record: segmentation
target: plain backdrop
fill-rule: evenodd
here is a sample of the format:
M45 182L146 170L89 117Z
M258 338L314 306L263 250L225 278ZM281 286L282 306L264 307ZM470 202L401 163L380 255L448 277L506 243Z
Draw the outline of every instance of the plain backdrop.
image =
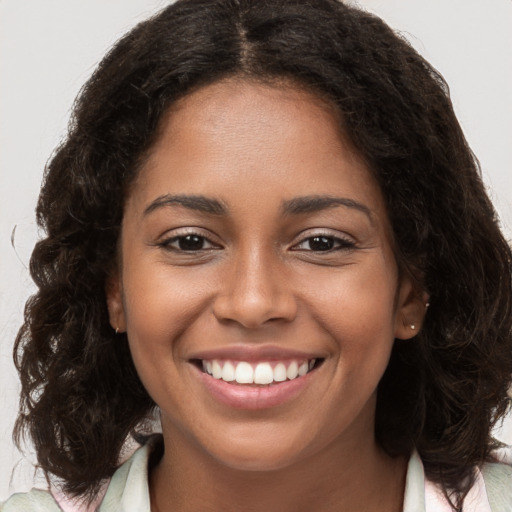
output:
M12 445L11 433L17 407L18 384L11 357L13 340L21 322L24 303L33 290L27 268L31 250L38 235L34 220L34 209L45 163L65 133L71 105L77 93L105 52L123 32L169 3L161 0L0 0L0 500L15 491L26 490L32 486L34 474L30 464L30 448L25 459ZM481 162L484 178L499 213L504 231L510 240L512 232L512 0L360 0L359 5L380 15L393 27L403 33L411 42L445 77L450 85L454 105L469 142ZM502 438L512 444L512 423L509 419L500 432Z

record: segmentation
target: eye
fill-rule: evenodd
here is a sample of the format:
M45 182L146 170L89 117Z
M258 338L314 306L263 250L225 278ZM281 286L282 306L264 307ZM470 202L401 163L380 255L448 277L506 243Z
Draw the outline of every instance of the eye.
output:
M317 251L327 251L332 250L335 244L335 241L333 237L319 236L309 238L306 242L310 250Z
M164 241L160 245L165 248L185 252L193 252L205 250L218 248L218 246L214 244L205 237L197 234L183 234L185 235L175 236Z
M304 239L292 248L294 250L301 250L317 252L326 252L347 249L351 249L355 248L355 243L348 239L327 235L315 235Z

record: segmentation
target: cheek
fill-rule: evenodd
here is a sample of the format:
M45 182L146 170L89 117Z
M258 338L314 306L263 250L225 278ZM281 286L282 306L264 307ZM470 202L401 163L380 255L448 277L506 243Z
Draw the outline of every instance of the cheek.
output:
M161 406L165 404L172 410L181 411L183 404L183 396L190 400L190 392L180 377L180 369L192 325L199 325L198 319L209 306L208 288L201 279L191 281L189 272L186 280L183 274L165 265L146 265L141 261L132 263L127 261L125 265L124 294L124 305L128 340L132 357L139 376L144 386L154 401Z
M357 340L371 339L375 335L385 335L389 333L393 339L394 319L395 315L394 306L397 282L397 276L394 268L384 264L385 260L376 257L376 261L370 261L364 265L348 267L335 272L327 272L324 277L315 276L315 286L307 286L307 299L319 322L323 323L327 329L345 333L348 339Z
M395 322L394 306L397 282L397 276L394 268L377 259L373 264L362 267L342 270L336 277L331 274L329 279L318 281L317 294L309 297L310 310L314 313L316 323L328 333L331 340L333 353L337 354L337 368L333 380L339 384L340 388L356 395L373 393L388 363L391 350L394 342Z
M134 359L152 358L158 362L161 355L170 351L178 354L181 341L181 335L209 305L212 285L204 275L204 271L198 270L196 279L191 279L191 272L177 269L164 264L146 263L142 260L125 262L123 284L123 301L126 319L127 332Z

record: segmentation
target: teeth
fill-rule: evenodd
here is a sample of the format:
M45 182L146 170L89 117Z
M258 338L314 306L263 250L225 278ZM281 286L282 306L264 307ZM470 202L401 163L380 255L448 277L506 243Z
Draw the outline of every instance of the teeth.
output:
M273 376L274 381L279 382L285 381L287 378L285 365L282 363L278 363L274 369L273 374L274 372L274 378Z
M221 377L223 381L229 382L234 381L236 377L235 370L235 369L232 363L228 362L226 362L222 370L222 374Z
M217 379L220 379L222 375L222 368L219 363L218 361L214 360L212 363L212 376Z
M301 364L298 369L298 374L299 376L303 376L307 374L309 369L308 364L306 361L305 363Z
M287 369L287 378L291 380L295 379L298 375L298 365L296 362L292 362Z
M270 384L274 379L273 371L269 363L259 363L256 367L254 373L254 384Z
M314 368L316 360L314 359L309 361L292 361L287 364L280 362L273 367L269 362L260 362L254 366L247 362L242 361L237 363L233 363L229 361L211 360L213 361L202 361L203 370L214 378L229 382L235 381L239 384L251 384L266 385L276 382L281 382L294 379L305 375Z
M240 362L236 367L235 375L235 379L237 383L243 384L254 383L254 372L252 367L249 363L245 362Z

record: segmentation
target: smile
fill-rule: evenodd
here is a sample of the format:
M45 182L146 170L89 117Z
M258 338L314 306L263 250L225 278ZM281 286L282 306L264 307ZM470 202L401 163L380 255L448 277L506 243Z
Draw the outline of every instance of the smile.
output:
M317 359L301 360L253 362L212 359L213 360L202 360L201 363L203 371L215 379L222 380L229 383L238 384L268 385L276 383L280 383L302 377L314 369L317 363Z
M313 352L287 349L273 345L239 345L224 347L191 353L188 358L189 368L193 369L192 375L212 400L208 403L218 404L240 410L262 410L291 403L300 395L325 384L320 367L323 367L328 355L317 350Z

